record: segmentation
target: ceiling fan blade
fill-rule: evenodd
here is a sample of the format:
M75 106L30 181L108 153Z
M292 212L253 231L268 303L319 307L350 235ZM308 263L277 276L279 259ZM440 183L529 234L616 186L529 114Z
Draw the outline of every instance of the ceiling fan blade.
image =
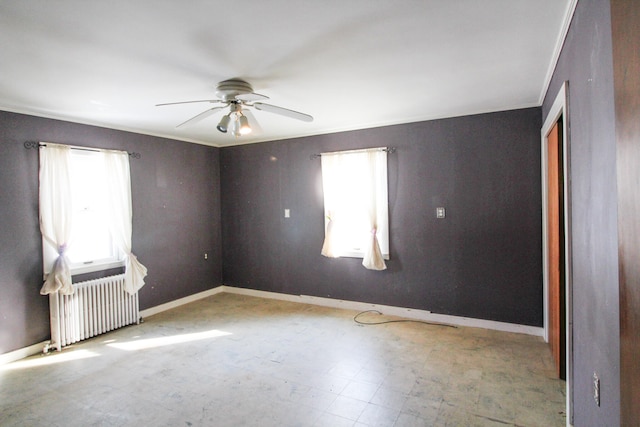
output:
M194 124L202 120L211 115L217 111L225 108L227 106L221 106L219 107L214 107L203 112L191 118L176 126L176 128L179 128L185 125L190 124Z
M253 93L240 94L236 95L235 98L241 101L250 102L262 100L269 99L269 97L261 94L255 93L251 92Z
M313 117L307 114L285 108L263 103L257 102L252 105L258 110L270 112L284 116L307 122L313 122Z
M176 105L180 104L199 103L205 102L212 103L218 103L223 102L225 101L215 99L217 100L200 100L186 101L176 102L166 103L156 104L157 108L159 106Z
M243 109L242 110L242 114L246 116L249 122L249 124L252 130L251 134L254 135L259 135L263 133L263 130L253 114L249 109L245 108Z

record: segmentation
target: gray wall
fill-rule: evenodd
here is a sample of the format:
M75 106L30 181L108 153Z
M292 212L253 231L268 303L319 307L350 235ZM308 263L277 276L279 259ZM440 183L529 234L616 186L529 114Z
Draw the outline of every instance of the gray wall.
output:
M542 325L540 144L541 108L519 110L401 125L221 149L221 163L224 284L233 286L293 294L310 295L422 309L432 312L538 326ZM397 147L396 153L389 155L390 260L386 272L364 270L359 259L328 259L320 255L324 232L320 161L308 159L312 153L388 145ZM434 218L437 205L447 208L447 219L441 220ZM284 208L291 209L291 218L284 219Z
M578 4L569 32L543 106L543 117L547 114L563 81L569 81L569 105L571 188L572 212L571 216L572 234L573 289L571 294L573 302L574 353L573 357L575 426L620 425L620 408L618 266L615 129L610 10L609 1L581 0ZM601 407L594 403L592 380L595 371L601 379Z
M141 159L131 159L133 214L133 252L149 270L145 287L140 290L140 306L144 309L220 285L222 277L221 255L219 149L114 130L4 112L0 112L0 354L30 345L49 338L48 298L39 295L42 279L42 247L38 221L38 150L23 148L24 141L43 141L135 151L141 154ZM204 252L208 252L208 260L204 260Z

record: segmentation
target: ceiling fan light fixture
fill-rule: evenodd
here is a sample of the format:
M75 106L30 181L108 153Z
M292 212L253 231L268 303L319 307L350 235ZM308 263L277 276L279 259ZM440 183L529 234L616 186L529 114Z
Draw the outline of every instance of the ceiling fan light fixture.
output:
M239 134L242 135L246 135L251 134L252 130L249 124L247 117L243 115L240 115L238 119L239 127Z
M230 131L233 136L237 137L241 136L240 131L239 122L237 118L235 118L231 123L230 127Z
M180 104L203 103L214 103L219 104L198 114L179 124L176 128L182 127L188 124L194 124L210 116L216 112L228 108L228 113L222 117L216 127L221 133L229 133L238 138L253 133L252 125L258 133L262 134L262 129L251 113L251 108L272 113L306 122L313 122L313 117L307 114L281 107L256 101L269 99L270 97L253 92L252 86L247 82L238 78L233 78L219 83L216 92L218 99L207 99L173 102L157 104L157 106L164 106ZM248 117L243 114L243 108L247 109Z
M227 132L230 120L230 114L228 114L223 116L217 126L217 128L220 132L225 133Z

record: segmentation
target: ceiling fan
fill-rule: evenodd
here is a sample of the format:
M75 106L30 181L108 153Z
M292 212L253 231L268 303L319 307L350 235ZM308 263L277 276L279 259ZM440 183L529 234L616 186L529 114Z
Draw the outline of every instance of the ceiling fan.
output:
M157 104L156 106L162 106L193 103L200 103L223 104L208 109L192 117L176 126L176 128L196 123L219 111L229 108L229 112L222 117L216 128L223 133L229 132L237 137L248 134L252 132L248 117L250 117L252 122L257 123L253 117L249 108L264 111L307 122L313 122L313 117L307 114L281 107L263 103L258 101L270 98L254 92L252 86L244 80L235 78L218 83L215 94L220 99L196 100Z

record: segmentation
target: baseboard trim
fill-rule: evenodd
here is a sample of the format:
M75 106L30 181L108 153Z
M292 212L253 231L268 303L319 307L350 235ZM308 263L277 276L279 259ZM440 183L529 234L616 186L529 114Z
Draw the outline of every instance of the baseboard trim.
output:
M41 342L35 344L6 353L0 355L0 366L9 363L43 352L43 350L49 342L48 340Z
M544 337L544 331L543 327L537 327L471 318L431 313L430 311L392 306L304 295L296 295L234 287L225 285L221 285L214 288L140 311L140 316L144 318L211 296L222 293L228 293L314 305L326 307L359 311L376 310L384 314L412 319L458 326L471 327ZM44 347L49 341L44 341L8 353L0 354L0 366L38 353L42 352Z
M303 295L294 295L221 285L218 289L222 292L302 303L334 308L348 309L357 311L376 310L384 314L412 319L457 326L470 327L544 337L544 328L537 327L496 321L431 313L430 311L392 306L328 298Z
M219 286L214 288L191 295L146 309L140 311L140 316L143 318L149 317L159 313L165 311L190 303L219 293L223 292L223 286Z
M222 292L222 286L218 286L218 287L211 289L169 302L140 311L140 317L143 318L149 317L155 314L190 303ZM51 342L49 340L38 343L11 352L0 354L0 366L43 352L44 346Z

